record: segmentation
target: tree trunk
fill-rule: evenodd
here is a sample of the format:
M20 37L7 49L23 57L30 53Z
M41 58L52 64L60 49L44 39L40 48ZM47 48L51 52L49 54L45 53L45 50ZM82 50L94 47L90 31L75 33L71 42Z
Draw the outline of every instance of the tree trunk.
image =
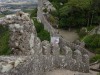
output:
M88 16L87 27L89 27L89 21L90 21Z
M88 17L87 22L87 28L89 26L90 22L90 15L88 11L88 15L87 19Z
M91 16L91 20L90 27L92 25L93 21L93 16L94 18L93 14L93 12Z

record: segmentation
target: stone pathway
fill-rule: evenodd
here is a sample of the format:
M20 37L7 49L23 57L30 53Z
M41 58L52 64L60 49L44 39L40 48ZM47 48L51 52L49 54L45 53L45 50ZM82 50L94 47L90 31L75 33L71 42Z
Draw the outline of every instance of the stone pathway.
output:
M58 30L59 34L65 39L68 41L72 42L78 39L79 38L78 34L74 31L70 31L59 29Z
M90 71L90 73L82 73L73 71L61 69L57 69L59 70L49 71L51 72L46 72L46 75L97 75L97 72Z

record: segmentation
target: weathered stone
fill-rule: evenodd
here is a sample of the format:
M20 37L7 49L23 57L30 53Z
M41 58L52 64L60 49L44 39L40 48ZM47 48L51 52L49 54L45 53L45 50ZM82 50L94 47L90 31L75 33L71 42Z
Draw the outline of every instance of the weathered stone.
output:
M34 43L35 43L33 48L35 52L36 56L37 55L40 54L38 55L42 54L42 47L41 40L37 37L35 37L35 39Z
M28 14L26 14L22 12L18 12L18 13L12 16L8 16L4 21L5 24L8 24L10 31L10 46L13 52L13 55L14 57L7 56L6 58L0 57L0 63L5 63L5 65L0 64L0 75L45 75L45 71L48 71L53 70L57 68L62 68L70 70L85 72L89 72L89 59L87 53L83 50L85 49L80 48L81 47L74 45L76 44L66 42L65 40L60 40L60 44L59 45L57 44L52 45L47 41L43 41L42 44L40 40L37 36L37 34L34 26L31 20L29 19ZM64 55L61 55L60 50L60 49L64 51ZM23 59L22 57L21 59L21 55L25 58ZM7 72L8 73L3 73L3 72ZM73 54L73 50L75 50L74 52ZM26 58L24 57L27 56ZM80 50L82 49L82 51ZM3 66L3 70L2 68Z
M6 72L10 71L13 67L13 65L11 64L5 64L7 65L2 65L2 69L1 72Z
M86 54L84 55L83 56L84 67L84 69L85 67L84 72L88 73L89 71L89 56Z
M60 48L58 44L56 44L52 46L52 51L53 55L59 55L60 53Z
M64 54L70 58L72 57L72 52L71 48L70 48L66 46L63 48L65 52L66 53Z
M22 64L23 60L22 58L18 58L14 63L14 67L17 67L21 62Z
M42 43L43 51L42 49L43 53L43 54L48 55L52 54L51 53L51 46L49 42L47 41L43 41Z
M28 15L22 12L18 12L16 16L16 13L15 15L11 15L7 16L5 20L6 21L6 19L13 20L14 20L14 24L10 24L9 27L9 28L11 32L10 41L10 45L12 49L13 53L18 55L19 54L20 55L25 54L27 54L25 55L30 54L29 52L30 50L32 55L33 53L34 55L34 48L33 50L35 38L36 34L37 36L35 28L32 23L28 16L26 16ZM9 24L9 22L6 22L7 23Z
M76 61L82 62L82 55L80 51L79 50L75 50L73 56L74 59L76 59Z

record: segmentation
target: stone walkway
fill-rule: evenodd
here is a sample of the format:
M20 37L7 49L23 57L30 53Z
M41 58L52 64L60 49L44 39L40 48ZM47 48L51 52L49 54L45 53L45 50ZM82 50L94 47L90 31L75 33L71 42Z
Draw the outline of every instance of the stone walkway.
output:
M46 75L97 75L97 72L90 71L90 73L83 73L72 71L61 69L63 70L59 69L58 70L50 71L52 72L47 72Z
M70 31L59 29L58 30L59 34L65 39L70 42L72 42L78 39L79 38L78 34L74 31Z

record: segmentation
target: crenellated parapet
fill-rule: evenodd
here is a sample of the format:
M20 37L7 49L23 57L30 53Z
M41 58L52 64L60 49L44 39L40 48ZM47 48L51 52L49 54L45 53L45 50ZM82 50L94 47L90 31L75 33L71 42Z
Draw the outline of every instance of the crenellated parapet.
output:
M5 18L2 18L2 21L0 23L2 23L2 25L9 26L10 34L10 39L9 41L10 47L12 50L12 55L6 56L0 56L0 75L45 75L45 72L50 71L56 69L65 69L75 71L83 72L88 73L89 71L89 58L87 54L88 53L83 52L78 48L74 48L74 51L69 44L68 46L67 43L65 41L61 40L60 40L59 44L53 44L47 41L46 40L41 42L39 38L38 39L36 31L34 25L34 24L29 17L28 14L21 12L20 12L13 15L6 16Z
M49 60L48 64L51 60L52 64L53 62L54 68L61 68L70 70L82 72L87 72L85 73L89 72L89 56L86 54L82 54L80 50L77 50L73 51L70 47L66 46L63 47L64 53L64 54L61 53L61 49L60 49L59 45L55 45L54 47L51 43L51 47L49 43L47 44L46 40L45 43L45 45L48 45L45 47L46 49L43 49L43 55L48 58L48 62ZM47 49L48 47L50 49ZM49 50L51 51L48 51Z

